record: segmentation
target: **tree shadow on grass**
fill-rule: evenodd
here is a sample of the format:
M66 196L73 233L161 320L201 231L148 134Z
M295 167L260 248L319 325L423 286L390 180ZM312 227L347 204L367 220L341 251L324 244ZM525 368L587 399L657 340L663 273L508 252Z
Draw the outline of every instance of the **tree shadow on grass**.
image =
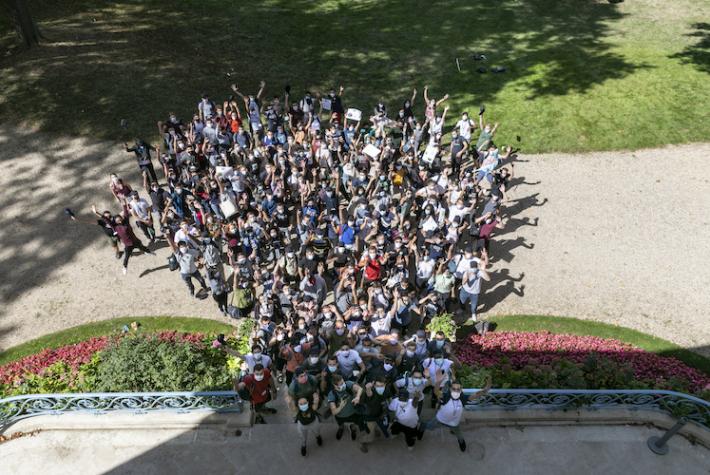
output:
M624 77L643 65L634 64L609 49L609 23L624 17L615 5L598 2L561 2L550 0L465 2L454 0L433 3L422 0L392 0L349 2L312 2L308 0L276 0L254 4L211 1L168 3L151 0L129 0L107 3L86 1L68 6L38 0L34 2L41 28L53 42L0 60L0 81L6 86L0 93L0 116L15 121L31 120L46 130L114 139L126 138L118 126L121 118L129 119L129 131L140 135L153 134L155 121L175 109L183 118L192 113L200 93L206 91L221 101L228 93L228 84L236 80L244 90L254 90L260 78L268 81L267 95L281 93L284 84L292 83L296 95L308 88L324 90L340 83L346 86L346 103L367 110L382 98L394 109L414 87L430 86L432 96L439 97L448 92L454 101L489 101L512 80L527 89L530 98L584 91L608 80ZM476 73L481 64L471 57L476 51L487 54L486 68L499 64L507 69L504 74ZM454 66L456 57L460 58L461 72Z
M694 65L699 70L710 74L710 23L704 22L692 24L695 31L686 36L698 38L698 40L695 44L687 46L684 50L672 56L672 58L679 59L685 64L690 63Z

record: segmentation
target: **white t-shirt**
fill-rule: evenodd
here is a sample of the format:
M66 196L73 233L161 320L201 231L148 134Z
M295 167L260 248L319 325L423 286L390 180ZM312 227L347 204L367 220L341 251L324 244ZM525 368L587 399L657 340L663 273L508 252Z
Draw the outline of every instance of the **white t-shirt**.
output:
M462 278L465 272L475 269L477 269L477 266L481 259L475 258L468 259L464 256L462 256L457 265L454 273L457 278Z
M265 368L269 368L271 364L271 359L269 356L262 354L258 359L251 353L244 355L244 359L247 365L249 373L253 373L254 366L258 363L263 365Z
M480 271L477 269L469 271L468 279L464 278L462 281L462 289L471 294L480 294L481 282Z
M467 215L469 213L470 209L464 206L461 208L458 207L458 205L454 205L449 208L449 215L448 217L449 221L453 222L453 221L457 216L461 218L463 222L463 217Z
M403 408L404 403L395 398L393 398L388 407L389 410L395 413L396 421L407 427L413 428L417 427L418 420L417 407L412 405L413 400L409 399Z
M428 358L423 361L423 368L424 368L429 370L429 378L432 384L435 385L438 376L441 371L443 371L445 375L440 383L440 387L443 387L445 383L449 380L450 369L453 364L451 360L447 359L443 359L443 362L441 364L437 364L434 358Z
M358 368L359 364L363 362L357 351L351 349L349 350L345 351L340 350L336 354L338 365L343 375L347 378L351 376L354 369Z
M429 259L423 259L418 262L417 269L417 277L424 279L429 279L433 273L436 263L433 259L427 258Z
M378 336L390 333L391 326L392 314L386 313L384 317L373 316L370 321L370 325L376 336Z
M424 401L424 394L423 392L426 386L426 381L423 377L421 383L415 386L413 377L409 376L409 377L398 379L400 380L395 381L395 387L400 388L406 388L411 396L416 396L417 401Z
M141 199L131 201L130 204L131 209L137 214L140 220L145 221L150 220L150 213L151 207L144 198L139 198Z
M471 138L471 129L472 131L471 122L470 118L466 120L462 119L457 122L456 127L458 127L461 136L469 142Z
M436 419L440 422L448 426L458 426L460 423L464 409L462 401L460 399L456 400L451 397L448 402L440 407L436 414Z

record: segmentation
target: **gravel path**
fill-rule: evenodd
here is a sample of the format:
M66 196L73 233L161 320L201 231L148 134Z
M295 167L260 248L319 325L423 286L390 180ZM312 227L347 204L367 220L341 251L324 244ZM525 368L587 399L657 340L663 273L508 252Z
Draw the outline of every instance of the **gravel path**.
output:
M710 181L702 173L710 156L710 143L651 150L573 155L521 155L515 166L516 175L508 209L514 215L492 242L493 276L481 301L485 315L519 313L571 316L618 324L656 335L710 356L710 327L706 313L710 303L710 243ZM137 255L130 261L128 276L123 276L105 237L97 227L70 223L61 211L70 206L86 217L90 206L117 208L108 190L108 173L115 171L136 187L139 183L132 155L123 152L121 145L81 138L61 139L8 126L0 126L3 173L0 177L0 303L0 348L6 348L43 334L92 321L127 315L179 315L223 319L211 298L201 301L191 299L178 275L166 269L167 247L157 251L158 257Z

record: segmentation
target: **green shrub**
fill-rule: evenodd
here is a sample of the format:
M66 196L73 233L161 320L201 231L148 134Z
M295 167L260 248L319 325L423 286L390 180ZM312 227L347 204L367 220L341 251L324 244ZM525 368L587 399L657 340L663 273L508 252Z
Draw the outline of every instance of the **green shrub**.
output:
M453 318L452 314L448 313L443 313L434 317L433 317L425 329L433 335L438 331L442 331L448 340L453 342L456 338L456 332L458 327Z
M231 388L231 382L226 367L226 356L223 352L207 347L201 347L185 342L172 342L162 341L154 337L135 336L123 338L102 352L97 367L87 373L87 381L95 382L95 391L103 392L194 391L221 390Z

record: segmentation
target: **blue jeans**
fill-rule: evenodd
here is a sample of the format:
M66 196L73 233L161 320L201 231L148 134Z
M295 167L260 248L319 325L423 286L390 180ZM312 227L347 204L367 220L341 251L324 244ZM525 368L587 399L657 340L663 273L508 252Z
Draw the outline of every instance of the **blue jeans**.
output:
M479 295L478 293L474 294L466 292L462 287L460 290L459 298L462 305L464 305L468 302L470 306L471 314L471 318L475 320L476 318L476 311Z
M433 430L437 428L447 428L452 431L459 441L463 441L464 439L459 425L453 426L448 425L443 423L439 421L435 417L421 425L424 430Z

